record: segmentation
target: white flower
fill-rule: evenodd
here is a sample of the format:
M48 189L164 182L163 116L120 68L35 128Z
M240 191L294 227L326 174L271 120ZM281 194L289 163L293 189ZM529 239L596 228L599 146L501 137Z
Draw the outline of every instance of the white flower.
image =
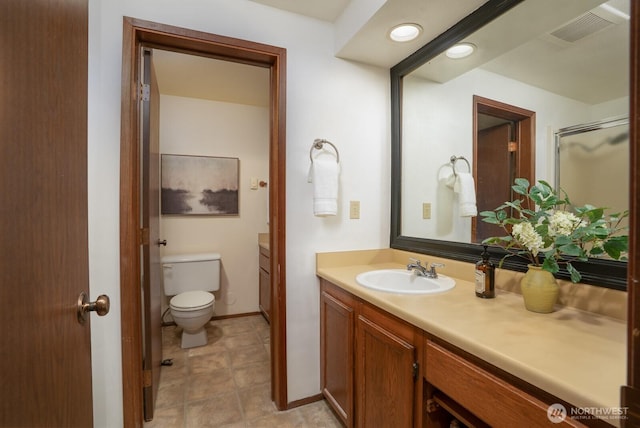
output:
M538 234L530 223L525 222L514 224L512 231L513 236L527 248L531 252L534 257L536 257L539 251L542 249L543 243L542 237Z
M549 218L549 236L557 236L561 235L566 236L570 235L577 227L583 225L580 219L572 213L563 211L555 211Z

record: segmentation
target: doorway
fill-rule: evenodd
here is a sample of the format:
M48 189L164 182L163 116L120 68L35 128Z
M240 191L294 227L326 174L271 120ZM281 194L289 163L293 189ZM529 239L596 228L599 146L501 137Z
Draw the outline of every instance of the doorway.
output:
M477 209L480 212L494 209L512 198L511 187L515 178L521 177L533 182L535 173L535 112L493 100L474 95L473 100L473 175L476 181ZM505 231L494 225L480 221L473 217L471 235L473 243L480 243L488 237L504 235Z
M142 410L143 371L140 362L142 358L142 320L139 281L140 263L139 246L143 233L138 215L140 202L140 186L138 128L138 68L140 64L141 47L167 50L269 68L270 72L269 189L269 216L272 312L271 327L271 397L279 410L287 409L286 346L285 214L285 114L286 50L282 48L129 18L125 18L123 32L122 107L120 209L120 247L123 389L123 414L125 426L141 426L143 417Z

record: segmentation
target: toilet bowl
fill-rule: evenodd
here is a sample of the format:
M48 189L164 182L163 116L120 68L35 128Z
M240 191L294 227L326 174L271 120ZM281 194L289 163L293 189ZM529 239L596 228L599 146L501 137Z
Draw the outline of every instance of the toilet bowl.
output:
M183 331L181 339L181 348L188 348L207 345L207 333L205 327L206 323L213 317L215 298L211 293L203 291L188 291L173 297L170 301L170 312L174 320L178 326L182 327Z
M163 284L165 295L171 298L169 302L170 311L174 321L182 329L181 348L188 348L207 345L207 336L206 325L213 315L215 303L215 297L211 292L219 289L220 283L220 255L216 253L200 253L196 254L182 254L162 257L163 275Z

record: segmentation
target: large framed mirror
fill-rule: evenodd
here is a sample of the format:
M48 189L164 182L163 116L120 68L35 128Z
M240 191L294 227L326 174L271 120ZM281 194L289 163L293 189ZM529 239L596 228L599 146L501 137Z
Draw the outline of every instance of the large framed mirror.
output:
M480 243L491 231L482 230L479 219L464 211L450 185L452 175L468 173L475 179L477 211L494 208L499 186L509 185L516 176L558 184L561 179L579 183L579 177L571 177L572 170L581 171L581 167L560 162L555 135L562 131L580 129L590 124L615 122L628 117L629 93L629 0L489 0L470 15L391 69L392 162L391 247L470 262L477 262L482 247ZM626 291L626 262L601 259L592 259L579 265L583 282ZM627 180L609 190L628 204L628 157L608 159L607 168L616 167ZM469 44L475 51L466 58L449 58L445 50L459 43ZM485 134L502 135L506 152L489 152ZM504 260L503 268L526 271L526 261L511 257ZM495 261L506 253L493 246L490 251ZM588 200L590 204L607 207L607 201ZM623 147L615 142L618 152ZM560 272L559 278L569 278Z

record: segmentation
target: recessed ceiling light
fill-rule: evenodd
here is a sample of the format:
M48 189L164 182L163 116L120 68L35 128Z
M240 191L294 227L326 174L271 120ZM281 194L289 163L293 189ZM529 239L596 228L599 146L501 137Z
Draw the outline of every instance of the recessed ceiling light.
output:
M476 50L476 46L470 43L460 43L453 46L446 51L446 56L453 59L459 59L467 57L472 54Z
M416 39L420 35L422 31L422 27L420 25L413 23L406 23L395 26L390 32L389 36L393 41L400 42L407 42Z

